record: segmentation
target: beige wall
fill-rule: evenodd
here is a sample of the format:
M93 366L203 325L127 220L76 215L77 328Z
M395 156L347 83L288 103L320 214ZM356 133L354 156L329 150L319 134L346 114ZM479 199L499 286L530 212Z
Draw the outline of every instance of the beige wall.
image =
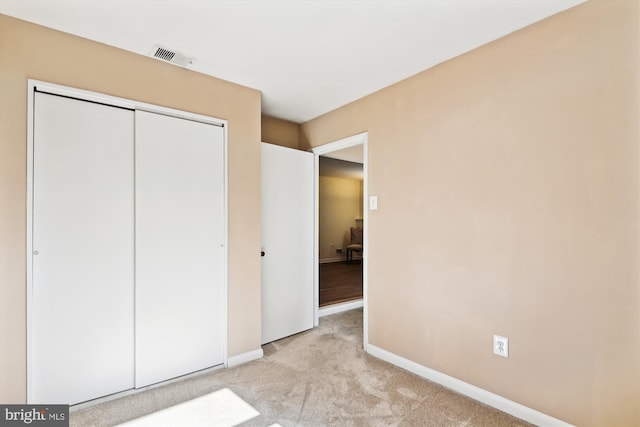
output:
M335 177L320 176L318 189L319 193L319 257L320 261L346 257L346 247L350 242L350 227L356 227L355 218L362 218L362 181ZM342 248L342 254L336 254L336 248Z
M379 210L369 212L369 328L371 344L576 425L640 426L639 233L639 74L638 1L591 1L480 48L302 125L305 144L316 146L368 130L369 193L379 197ZM510 337L510 357L506 359L492 355L492 333Z
M32 78L216 117L228 120L229 203L229 355L235 355L259 348L261 339L260 262L259 254L260 240L260 92L236 85L128 52L0 15L0 292L0 403L24 402L26 397L26 346L25 271L27 79Z
M297 149L299 148L299 130L300 126L298 124L285 120L269 116L262 115L261 120L261 133L262 137L261 141L273 144L287 147Z

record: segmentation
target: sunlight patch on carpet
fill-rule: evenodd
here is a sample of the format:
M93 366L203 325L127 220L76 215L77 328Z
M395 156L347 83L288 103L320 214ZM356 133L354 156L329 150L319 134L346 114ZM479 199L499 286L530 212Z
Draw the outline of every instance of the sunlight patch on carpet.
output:
M214 392L130 421L119 425L125 427L163 427L174 426L207 427L229 427L238 425L260 415L258 411L230 390L225 388Z

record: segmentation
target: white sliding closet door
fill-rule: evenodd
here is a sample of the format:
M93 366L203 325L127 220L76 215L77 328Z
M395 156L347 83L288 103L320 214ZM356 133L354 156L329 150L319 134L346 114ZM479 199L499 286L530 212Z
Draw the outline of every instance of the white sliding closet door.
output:
M134 352L134 185L133 111L36 92L34 108L32 246L32 291L30 303L29 375L28 402L74 404L133 387Z
M223 127L148 112L136 111L136 333L136 359L135 384L138 388L223 363L224 230L224 162Z

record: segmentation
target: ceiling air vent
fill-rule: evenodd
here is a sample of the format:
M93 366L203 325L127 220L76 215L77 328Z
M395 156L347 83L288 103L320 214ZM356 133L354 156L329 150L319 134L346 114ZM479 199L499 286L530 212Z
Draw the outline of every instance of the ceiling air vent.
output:
M150 56L160 60L181 66L186 67L192 64L193 61L194 60L179 52L165 48L156 44L151 52Z

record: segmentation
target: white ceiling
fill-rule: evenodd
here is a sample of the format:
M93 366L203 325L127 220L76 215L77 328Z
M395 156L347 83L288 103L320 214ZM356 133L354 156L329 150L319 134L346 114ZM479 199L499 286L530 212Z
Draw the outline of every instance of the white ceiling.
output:
M435 65L580 3L586 0L222 0L0 0L0 13L9 15L145 55L158 44L195 58L191 69L262 91L262 108L264 114L302 123Z

